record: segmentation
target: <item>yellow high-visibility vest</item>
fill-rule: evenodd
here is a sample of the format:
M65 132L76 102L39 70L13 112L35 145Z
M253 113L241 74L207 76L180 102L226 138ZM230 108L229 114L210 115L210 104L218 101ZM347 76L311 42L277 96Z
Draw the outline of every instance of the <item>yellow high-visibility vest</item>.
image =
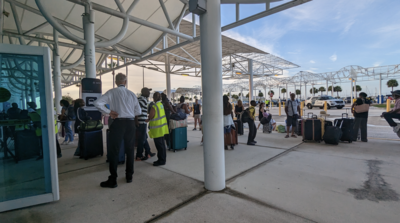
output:
M149 130L150 128L149 134L150 138L157 138L164 137L164 135L169 134L168 126L164 108L161 102L160 101L158 102L151 107L155 109L155 115L153 119L149 121Z

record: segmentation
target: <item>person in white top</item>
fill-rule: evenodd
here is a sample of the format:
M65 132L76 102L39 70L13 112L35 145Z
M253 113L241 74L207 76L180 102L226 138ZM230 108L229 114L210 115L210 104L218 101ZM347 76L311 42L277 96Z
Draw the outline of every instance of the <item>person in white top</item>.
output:
M135 123L135 118L141 114L141 110L138 99L134 93L126 89L126 75L119 73L115 77L115 81L118 87L110 90L94 102L95 107L105 115L110 115L113 120L114 118L113 124L109 127L110 131L109 133L110 147L107 152L107 156L109 163L110 176L107 181L102 182L99 186L113 188L117 187L117 170L120 146L123 141L126 155L126 182L131 184L134 171L133 167L134 157L135 132L136 128ZM105 105L110 104L110 110Z

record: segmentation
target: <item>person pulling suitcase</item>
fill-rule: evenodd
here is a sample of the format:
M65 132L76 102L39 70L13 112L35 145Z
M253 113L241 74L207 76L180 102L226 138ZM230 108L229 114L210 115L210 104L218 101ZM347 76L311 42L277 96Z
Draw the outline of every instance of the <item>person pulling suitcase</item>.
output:
M118 176L117 171L120 147L123 140L125 144L126 160L126 172L125 174L127 183L131 183L134 170L133 166L134 160L134 155L135 133L136 128L135 123L135 117L141 115L141 110L138 99L134 93L127 89L125 87L127 80L125 75L119 72L114 79L118 87L108 91L97 100L94 103L95 107L105 115L110 115L114 119L113 123L110 127L110 133L109 137L111 146L110 147L107 155L109 162L109 167L110 175L107 181L101 182L100 187L115 188L118 186L116 181ZM105 105L110 104L110 110Z

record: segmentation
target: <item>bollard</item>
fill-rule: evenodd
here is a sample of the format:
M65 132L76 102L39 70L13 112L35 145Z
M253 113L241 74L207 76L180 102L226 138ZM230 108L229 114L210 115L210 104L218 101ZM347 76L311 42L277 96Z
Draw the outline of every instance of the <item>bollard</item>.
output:
M387 99L386 104L386 110L388 113L391 109L391 100Z
M324 111L327 112L327 101L325 101L324 104Z
M279 116L281 116L281 103L279 103Z
M271 107L275 106L274 105L273 101L271 101Z
M300 107L300 116L303 117L304 113L303 115L304 103L306 102L301 102Z

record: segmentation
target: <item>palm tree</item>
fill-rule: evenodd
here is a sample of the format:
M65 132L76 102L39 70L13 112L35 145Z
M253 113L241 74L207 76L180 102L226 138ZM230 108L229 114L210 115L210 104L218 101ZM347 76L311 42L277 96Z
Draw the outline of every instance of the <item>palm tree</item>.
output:
M338 93L341 92L342 92L342 90L341 86L335 86L334 88L334 92L337 92L337 96L339 97Z
M333 90L332 91L332 86L330 86L327 88L329 89L327 90L332 92Z
M361 86L360 85L356 85L355 88L356 92L358 92L362 90ZM353 89L354 91L354 86Z
M310 91L311 95L313 93L313 89L314 89L314 93L318 93L318 89L314 87L315 88L311 88Z
M392 92L394 87L398 87L398 83L396 79L392 79L387 82L387 86L392 88Z
M260 97L260 98L264 96L265 95L261 92L259 92L258 97Z
M301 90L297 89L295 90L296 94L297 95L301 95Z
M247 93L246 98L249 98L249 93Z
M275 94L273 90L271 90L268 92L268 96L269 95L272 93L273 96Z
M318 89L320 92L325 92L326 90L326 88L322 86Z

